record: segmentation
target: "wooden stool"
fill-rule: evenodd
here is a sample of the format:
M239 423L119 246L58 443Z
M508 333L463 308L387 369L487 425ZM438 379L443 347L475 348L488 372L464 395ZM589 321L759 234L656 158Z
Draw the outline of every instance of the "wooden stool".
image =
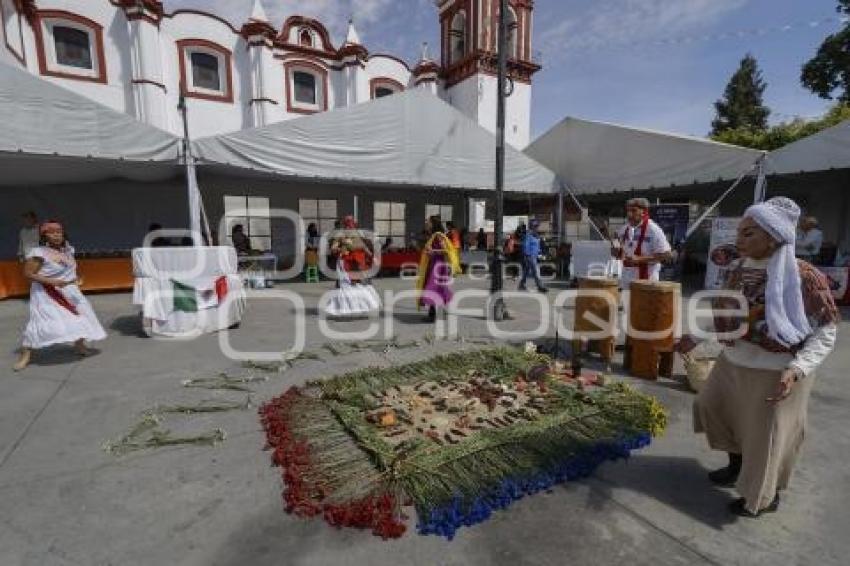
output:
M595 277L585 277L579 279L579 293L575 303L574 333L581 339L587 334L603 332L608 330L612 331L616 326L616 320L619 303L618 279ZM605 362L610 365L613 357L615 343L614 336L605 338L588 340L590 349L598 352ZM609 296L611 300L607 300L602 296L595 295L589 296L580 294L584 290L593 290ZM585 315L591 315L600 320L599 324L587 319Z
M679 283L643 281L633 281L630 286L629 317L631 330L658 334L656 338L648 339L629 336L627 340L627 354L624 365L631 374L642 378L655 380L660 376L672 376L673 351L675 327L679 319L681 288Z

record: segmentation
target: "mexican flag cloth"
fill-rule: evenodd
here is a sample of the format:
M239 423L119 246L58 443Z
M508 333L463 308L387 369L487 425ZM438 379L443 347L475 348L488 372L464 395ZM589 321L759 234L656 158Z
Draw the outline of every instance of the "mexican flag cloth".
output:
M224 299L228 292L228 286L227 277L223 276L216 278L208 278L187 283L171 280L173 293L173 311L192 313L217 307Z

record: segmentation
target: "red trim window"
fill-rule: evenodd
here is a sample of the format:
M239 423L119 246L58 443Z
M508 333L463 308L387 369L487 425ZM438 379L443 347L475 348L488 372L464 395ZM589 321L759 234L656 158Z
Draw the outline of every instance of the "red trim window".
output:
M8 0L0 0L0 24L2 24L5 45L8 50L22 65L26 65L26 60L25 56L21 15L16 6L14 1Z
M215 43L206 40L196 39L177 40L181 86L186 97L196 98L214 101L232 103L234 99L231 54L229 50Z
M452 17L449 32L449 65L453 65L463 60L469 51L468 22L465 10L460 10Z
M58 10L43 10L38 12L35 24L35 31L40 71L42 75L102 83L107 83L107 75L103 39L103 28L100 24L82 16Z
M404 86L399 82L393 79L384 77L375 78L370 81L371 98L374 99L385 97L404 91Z
M285 64L285 72L287 103L288 112L310 114L328 110L328 73L326 69L316 64L305 61L294 61Z

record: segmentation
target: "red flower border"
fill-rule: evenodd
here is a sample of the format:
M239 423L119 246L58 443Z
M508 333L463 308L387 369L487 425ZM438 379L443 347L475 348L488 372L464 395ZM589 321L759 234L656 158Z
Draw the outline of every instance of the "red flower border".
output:
M371 495L365 498L338 505L323 503L325 496L322 486L313 484L306 479L312 467L309 443L295 434L292 425L292 409L303 399L300 390L294 386L282 395L261 406L259 410L261 422L267 437L267 449L273 450L272 464L280 467L284 484L283 498L286 512L305 518L322 515L325 521L336 527L350 527L371 530L373 534L387 540L401 537L406 532L406 526L396 512L398 508L396 499L392 494Z

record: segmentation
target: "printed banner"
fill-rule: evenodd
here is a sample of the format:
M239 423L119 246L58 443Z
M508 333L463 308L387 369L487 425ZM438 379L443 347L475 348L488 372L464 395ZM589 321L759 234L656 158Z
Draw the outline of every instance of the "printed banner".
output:
M671 246L675 249L677 245L685 240L688 227L690 206L686 204L665 204L652 206L650 210L650 216L663 230Z
M726 272L733 261L739 257L738 251L735 244L737 228L741 218L718 217L712 221L711 237L707 262L705 289L718 289L722 287Z
M679 251L680 245L685 240L688 227L690 206L686 204L664 204L651 206L650 216L663 231L671 247L675 252ZM662 280L676 281L681 279L681 265L679 261L662 264L660 276Z

